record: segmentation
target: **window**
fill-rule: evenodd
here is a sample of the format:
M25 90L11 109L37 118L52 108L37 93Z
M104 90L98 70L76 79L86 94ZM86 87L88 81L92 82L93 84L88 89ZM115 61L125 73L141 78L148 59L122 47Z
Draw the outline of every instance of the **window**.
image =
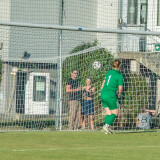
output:
M34 76L33 81L33 101L46 101L46 77L44 76Z
M137 24L137 8L138 8L137 4L137 0L128 0L128 7L127 20L127 24Z
M141 7L140 16L140 24L147 24L147 3L141 3Z
M157 13L157 25L160 26L160 0L158 0Z

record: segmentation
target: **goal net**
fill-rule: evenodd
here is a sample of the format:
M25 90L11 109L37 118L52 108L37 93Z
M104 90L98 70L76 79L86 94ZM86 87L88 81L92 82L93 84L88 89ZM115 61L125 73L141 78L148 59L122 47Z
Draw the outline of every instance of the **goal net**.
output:
M117 118L110 128L113 130L127 131L141 129L159 128L160 82L159 78L160 74L159 54L160 50L160 32L152 25L154 24L153 11L156 4L141 3L137 1L133 4L128 1L121 2L117 1L110 2L103 0L101 2L94 0L94 3L90 1L81 1L77 0L74 3L69 0L55 1L24 1L20 4L18 0L11 1L1 0L2 7L0 17L0 53L1 57L0 62L0 131L18 130L101 130L103 125L106 114L101 102L100 95L101 85L107 72L112 69L114 59L120 59L122 63L120 71L123 75L124 79L124 87L122 95L118 102L119 112ZM87 92L87 83L89 83L89 88L90 92ZM130 8L134 9L134 14L132 14L133 10L129 11ZM146 20L146 14L150 17ZM76 92L76 88L82 89ZM125 19L126 15L129 18Z

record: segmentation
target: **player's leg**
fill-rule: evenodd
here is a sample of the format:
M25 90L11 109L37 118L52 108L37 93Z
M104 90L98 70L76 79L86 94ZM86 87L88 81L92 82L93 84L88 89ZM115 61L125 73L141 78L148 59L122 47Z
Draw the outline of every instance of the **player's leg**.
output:
M105 124L108 124L109 122L110 117L111 113L110 109L107 107L104 108L106 113L105 120Z
M107 107L104 108L106 115L111 115L111 112L109 108Z
M115 114L117 117L118 114L118 110L119 112L118 107L117 109L111 110L111 114Z
M111 110L112 115L111 113L110 118L109 126L110 125L115 121L115 120L118 114L118 109L114 109L116 110Z
M108 98L107 101L108 109L106 109L106 113L107 112L110 114L106 116L105 119L105 126L102 128L107 132L108 130L108 133L112 134L112 133L109 129L109 128L114 121L118 113L118 109L117 100L116 98Z
M105 110L107 114L105 117L105 125L103 126L103 130L105 130L105 134L112 134L112 133L109 128L110 127L109 123L110 125L110 118L111 112L107 106L105 109Z
M110 107L112 103L111 100L112 102L112 98L111 98L107 96L111 94L107 93L103 94L101 92L101 101L104 108L107 114L105 117L105 125L103 127L103 131L104 129L107 134L112 134L112 133L109 128L111 126L109 125L111 112L110 110Z
M109 107L108 109L108 105L109 97L105 95L109 95L107 94L102 92L101 95L101 101L106 113L105 119L105 123L106 125L109 120L109 116L111 113Z
M113 123L116 118L118 114L118 108L117 99L115 98L111 98L110 102L109 103L109 108L111 112L111 115L110 115L108 124L109 126Z
M102 103L106 113L105 120L105 125L103 126L103 130L105 130L105 133L108 134L112 134L112 133L109 129L109 124L111 112L108 106L107 101L103 101Z

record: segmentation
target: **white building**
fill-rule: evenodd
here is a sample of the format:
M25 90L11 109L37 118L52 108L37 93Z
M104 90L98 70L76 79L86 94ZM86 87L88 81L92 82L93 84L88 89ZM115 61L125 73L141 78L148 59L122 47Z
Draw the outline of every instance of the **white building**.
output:
M133 30L143 30L160 31L160 16L159 12L160 8L159 1L155 0L0 0L0 20L5 21L28 23L60 25L97 28L99 28ZM59 55L61 50L62 55L66 55L75 47L85 42L92 42L97 39L101 46L106 48L114 53L123 52L135 52L154 51L154 44L159 42L159 37L152 37L146 38L145 36L129 35L122 35L102 33L94 33L84 32L62 31L61 49L60 46L60 32L59 30L18 27L8 27L0 26L0 42L3 41L3 48L0 52L3 60L7 64L4 68L10 76L1 80L4 87L1 91L2 96L0 96L6 103L3 112L11 108L10 99L11 101L10 91L14 86L12 83L15 77L9 73L12 72L12 67L15 67L15 64L21 62L39 64L39 63L48 65L57 63L57 58ZM52 77L51 80L56 82L56 70L52 74L48 71L46 78L49 82L48 77ZM30 73L26 86L33 88L33 81L31 85L29 79L34 79L33 74ZM30 55L29 61L21 58L27 51ZM5 87L6 81L9 85L7 91ZM26 102L21 103L31 104L35 102L29 102L25 99ZM13 106L17 103L16 98L13 97L14 101ZM8 68L7 66L9 62L13 65ZM50 94L47 87L45 94ZM31 69L35 73L40 71ZM39 90L45 89L44 87L40 87ZM43 69L42 76L44 75L44 70ZM33 101L33 97L29 98ZM45 105L49 105L48 101ZM12 111L15 112L15 107ZM34 106L38 106L38 103ZM29 89L27 91L29 94Z
M1 89L1 104L2 108L0 111L1 113L10 112L14 113L14 112L30 114L38 114L38 109L42 110L39 114L48 114L47 107L51 106L52 108L54 102L49 102L50 87L52 86L52 91L55 92L55 82L57 81L56 66L53 67L57 62L60 51L60 30L55 30L20 27L12 27L0 26L0 42L3 42L3 48L0 53L5 64L3 68L6 75L3 75ZM0 0L0 20L5 21L28 23L43 24L62 25L84 27L90 27L94 28L98 27L103 28L112 28L117 29L119 16L119 3L115 0L111 2L104 0L99 1L95 0L53 0ZM75 47L85 42L92 42L97 39L103 47L105 47L117 53L117 34L113 37L108 34L103 34L84 32L62 31L61 51L62 55L66 55ZM29 53L29 59L23 59L24 52ZM33 93L38 93L40 97L35 100ZM39 70L33 66L39 66L44 69ZM47 85L49 80L53 81L52 85ZM32 67L26 73L26 69L30 66ZM43 99L47 103L44 103L39 99ZM45 110L39 109L40 106L46 109ZM22 91L25 96L21 97ZM42 94L46 94L44 99ZM43 85L40 88L39 84ZM33 106L35 108L29 109ZM47 67L51 65L51 68ZM20 70L21 73L17 72ZM37 79L34 80L35 76Z

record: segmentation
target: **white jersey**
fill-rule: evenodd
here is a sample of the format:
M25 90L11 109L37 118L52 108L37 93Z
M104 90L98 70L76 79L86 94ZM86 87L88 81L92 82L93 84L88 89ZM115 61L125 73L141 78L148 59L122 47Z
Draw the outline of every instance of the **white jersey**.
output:
M151 115L146 113L143 113L139 114L137 118L138 118L139 122L139 123L138 127L141 129L150 129L151 117Z

